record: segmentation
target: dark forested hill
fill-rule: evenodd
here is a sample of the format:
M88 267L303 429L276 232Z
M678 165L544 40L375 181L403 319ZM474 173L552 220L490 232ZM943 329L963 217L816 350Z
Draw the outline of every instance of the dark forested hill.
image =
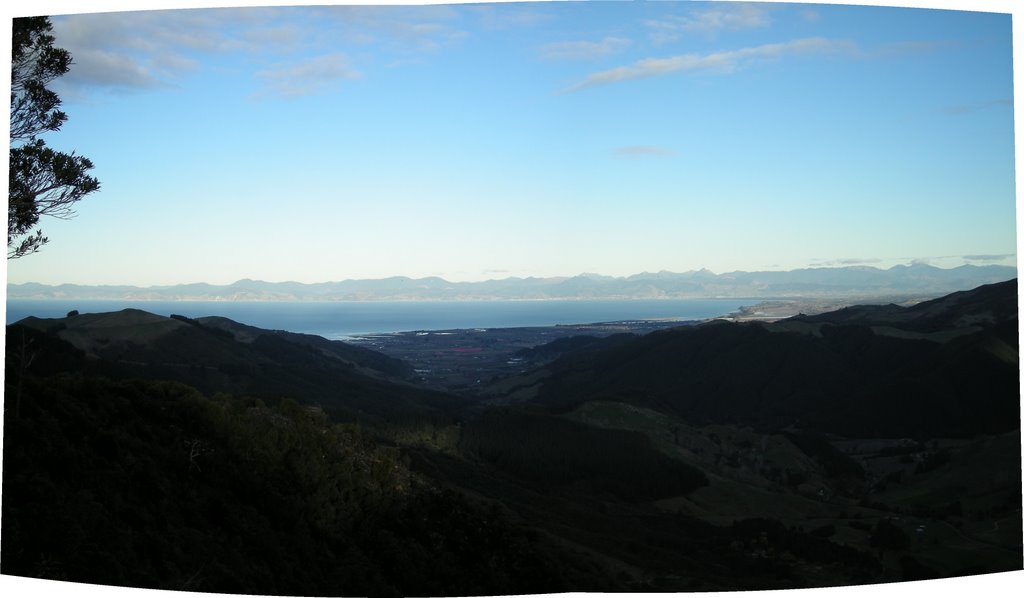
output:
M8 328L8 347L20 346L22 337L53 348L55 339L65 341L83 354L83 365L95 372L117 377L136 377L180 381L207 392L224 392L272 399L290 397L319 405L348 420L357 415L393 420L428 415L447 417L466 401L446 394L418 389L403 381L410 368L405 362L362 348L309 335L264 330L219 318L190 319L179 316L165 317L130 309L119 312L75 315L54 319L27 318ZM34 367L44 367L45 359L38 359Z
M254 594L375 596L512 594L620 587L593 563L512 522L498 503L482 502L439 488L410 471L396 449L379 445L357 424L334 424L323 414L288 399L273 407L254 399L209 398L182 384L139 380L119 382L73 374L27 379L17 390L21 409L5 411L3 487L3 537L0 558L2 574L91 583L166 589Z
M1019 368L1015 280L923 303L912 308L886 307L855 307L814 317L799 317L771 324L718 322L658 332L624 342L588 343L585 352L571 353L545 367L548 373L538 388L535 403L568 408L592 400L615 400L674 413L696 423L735 423L769 431L793 426L856 436L965 436L1008 431L1019 426Z
M976 331L1015 319L1017 315L1017 279L981 286L969 291L961 291L908 307L894 305L878 306L853 306L836 311L812 316L797 316L790 320L814 323L845 324L856 324L872 326L894 326L907 331L936 332L947 330L963 330Z
M266 343L268 338L277 337L291 343L313 348L328 357L335 358L345 363L350 363L371 375L385 375L398 378L409 378L413 370L408 363L365 348L340 341L332 341L317 335L297 333L280 330L267 330L239 323L224 317L210 316L191 320L194 324L210 329L222 330L229 333L236 340L253 344Z

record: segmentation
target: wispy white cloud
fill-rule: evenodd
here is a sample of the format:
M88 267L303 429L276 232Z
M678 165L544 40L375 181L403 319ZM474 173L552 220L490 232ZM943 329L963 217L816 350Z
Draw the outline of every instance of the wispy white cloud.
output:
M546 44L540 48L541 55L546 58L559 60L592 59L607 56L621 51L630 46L632 42L628 39L617 37L605 37L599 41L565 41Z
M171 52L163 52L153 56L150 62L153 72L160 74L167 77L172 77L182 73L194 71L199 68L201 63L195 59Z
M73 68L59 83L73 92L96 86L121 92L171 86L180 78L202 66L199 56L232 51L275 50L280 49L276 44L286 41L294 42L296 31L287 36L279 25L274 24L275 9L212 9L82 14L52 18L58 46L69 50L73 57Z
M847 52L852 53L856 49L852 42L841 40L833 40L822 38L807 38L782 43L768 44L749 48L705 54L692 53L664 58L646 58L629 65L590 74L582 81L571 86L563 91L573 92L592 87L636 79L647 78L679 72L700 71L712 71L722 73L728 73L749 64L763 60L779 59L785 56Z
M314 89L324 89L307 81L293 85L287 81L299 81L302 73L285 74L280 66L266 66L268 60L281 60L323 70L329 81L353 77L355 71L337 58L346 46L376 44L387 55L408 62L456 43L469 34L459 28L460 12L448 6L343 6L335 7L272 7L103 13L53 17L57 45L70 51L75 60L70 73L57 82L61 95L80 96L96 88L124 92L178 86L186 76L208 64L213 56L233 53L253 59L248 64L265 70L251 74L270 85L264 92L300 95ZM312 55L320 58L301 60Z
M628 146L617 148L614 153L621 156L634 157L657 156L671 156L676 155L674 151L668 148L653 146L645 146Z
M468 4L464 7L469 14L475 15L478 21L483 28L490 30L502 30L526 27L532 27L552 20L556 17L551 12L533 9L528 3L520 4L513 4Z
M693 33L714 34L720 31L730 31L766 27L773 22L769 14L773 7L757 4L728 3L720 5L716 4L706 8L694 9L683 15L671 15L658 19L645 19L644 24L651 29L650 38L655 43L665 43L678 40L685 35Z
M801 20L808 23L814 23L820 21L821 17L820 12L816 10L812 9L802 9L799 13Z
M1017 257L1014 253L1001 254L942 255L920 256L891 256L884 258L812 258L807 267L833 267L870 266L886 268L896 265L927 265L945 268L954 267L967 263L975 262L980 263L1014 265L1010 263Z
M437 5L396 7L392 6L365 6L342 6L322 7L323 14L332 21L332 25L341 38L353 43L368 44L383 44L393 51L417 53L432 52L457 43L470 35L460 27L462 14L452 6Z
M1016 254L974 254L972 255L965 255L961 256L963 260L970 262L996 262L1008 260L1016 257Z
M153 69L132 57L112 52L95 49L87 49L73 53L73 66L66 77L56 83L58 89L69 87L73 96L79 85L97 86L120 91L158 88L167 86L163 78L157 76Z
M306 35L302 28L293 22L279 25L253 28L244 30L234 44L240 49L251 50L259 48L294 48L300 46Z
M266 83L265 89L256 95L260 96L274 94L289 98L293 98L311 95L338 81L357 79L361 77L361 73L352 68L343 54L335 53L316 57L292 64L282 65L258 72L257 76Z
M839 267L877 264L882 262L882 260L877 258L838 258L840 259L824 260L819 260L811 263L810 267Z

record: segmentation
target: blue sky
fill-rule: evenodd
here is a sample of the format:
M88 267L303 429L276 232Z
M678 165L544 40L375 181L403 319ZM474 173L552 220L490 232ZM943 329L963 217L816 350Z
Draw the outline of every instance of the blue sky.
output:
M7 263L9 282L156 285L194 282L227 283L243 278L308 282L393 276L441 276L450 280L709 269L716 272L846 265L888 266L919 261L945 266L1016 262L1012 39L1008 2L1000 13L861 6L715 2L588 2L428 6L294 7L89 14L54 17L56 44L71 51L76 66L55 84L70 120L47 144L90 157L103 188L79 203L73 220L40 223L51 242L40 253Z

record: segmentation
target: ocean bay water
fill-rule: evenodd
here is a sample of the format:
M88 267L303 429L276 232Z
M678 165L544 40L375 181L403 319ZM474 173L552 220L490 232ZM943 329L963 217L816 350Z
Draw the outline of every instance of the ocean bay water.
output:
M701 320L725 315L757 300L724 299L638 300L460 301L381 301L349 302L168 301L76 300L40 300L8 299L6 323L10 324L29 316L47 318L64 317L71 309L84 313L110 312L133 308L165 316L179 314L188 317L221 316L256 327L314 334L333 339L343 339L354 335L424 330L545 326L633 320L669 319L674 320Z

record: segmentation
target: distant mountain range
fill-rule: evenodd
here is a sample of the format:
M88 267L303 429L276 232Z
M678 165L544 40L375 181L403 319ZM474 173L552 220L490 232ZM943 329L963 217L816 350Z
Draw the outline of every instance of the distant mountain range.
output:
M1008 280L1017 277L1016 267L966 265L949 269L916 264L882 269L863 266L750 272L740 271L718 274L704 269L682 273L667 272L641 273L626 277L613 277L586 273L571 277L527 278L514 277L478 282L452 282L436 277L419 278L396 277L307 284L296 282L268 282L244 279L225 286L202 283L147 287L127 286L45 285L36 283L8 284L8 299L54 299L282 301L435 300L640 299L674 299L728 297L756 298L783 297L859 297L913 294L942 294Z

